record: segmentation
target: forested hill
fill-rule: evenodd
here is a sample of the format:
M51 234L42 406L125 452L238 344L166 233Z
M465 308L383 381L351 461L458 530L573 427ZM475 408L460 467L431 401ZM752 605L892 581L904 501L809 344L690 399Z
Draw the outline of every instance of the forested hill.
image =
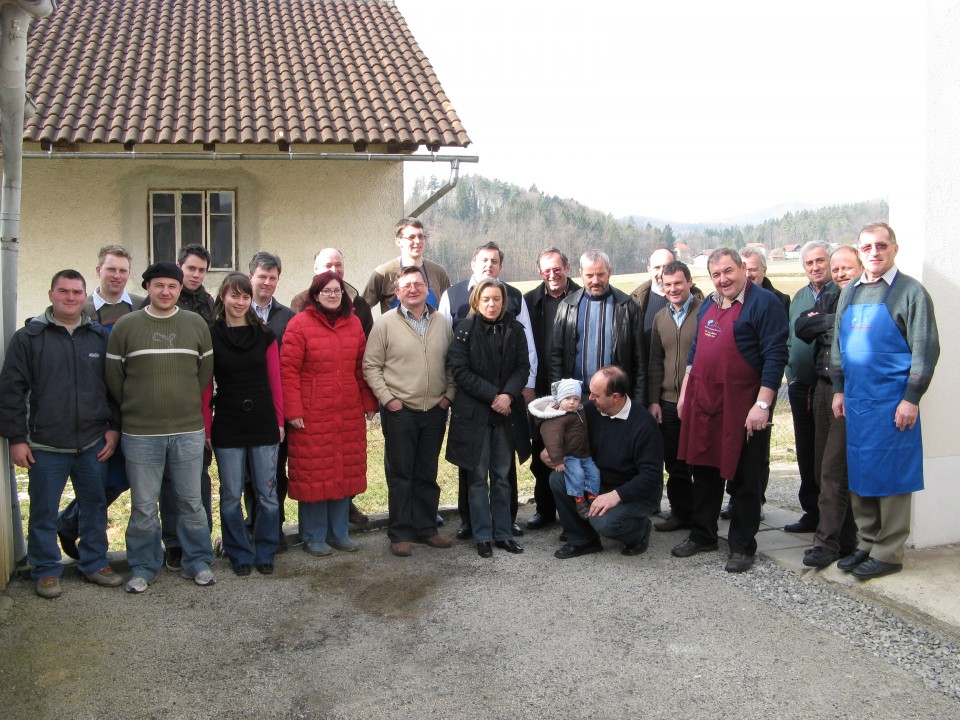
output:
M534 185L529 189L476 175L462 176L456 188L421 216L430 235L428 256L446 267L453 282L469 275L469 263L474 247L495 240L506 253L505 278L517 280L534 278L536 257L542 248L556 246L564 250L572 260L587 248L600 248L609 254L616 272L625 273L644 271L649 253L656 247L686 243L695 253L703 249L730 246L740 248L749 242L763 242L769 250L818 238L833 242L852 242L858 228L867 222L888 219L888 206L883 200L790 213L757 225L715 227L693 226L686 232L675 230L668 224L658 228L650 223L641 226L631 219L621 220L587 207L575 201L541 193ZM416 207L443 185L445 181L435 178L418 180L407 202L408 211Z

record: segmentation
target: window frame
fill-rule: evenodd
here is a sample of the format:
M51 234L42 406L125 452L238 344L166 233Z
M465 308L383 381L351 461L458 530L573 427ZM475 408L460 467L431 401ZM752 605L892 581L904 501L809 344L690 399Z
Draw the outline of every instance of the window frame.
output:
M199 243L214 257L213 240L211 229L215 218L230 218L230 248L228 265L218 266L214 259L209 270L238 270L237 223L237 190L233 188L159 188L149 190L147 194L148 252L151 263L168 259L175 262L180 249L186 244L183 239L183 219L189 217L201 217L201 238ZM174 254L172 258L158 257L155 232L155 218L173 218L174 230ZM230 213L211 212L211 196L217 194L230 194ZM183 195L201 195L202 199L200 213L183 213ZM173 195L173 212L155 212L155 198L159 195Z

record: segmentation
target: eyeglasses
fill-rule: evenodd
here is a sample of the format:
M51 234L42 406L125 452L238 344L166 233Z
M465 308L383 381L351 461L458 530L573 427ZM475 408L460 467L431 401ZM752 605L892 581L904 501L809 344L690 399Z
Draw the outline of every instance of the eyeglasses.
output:
M417 240L422 241L425 239L425 235L422 233L418 233L418 234L399 236L399 239L408 241L412 241Z
M324 289L319 291L319 294L332 298L342 295L342 289L337 288L335 289Z
M413 289L422 290L427 287L424 283L420 282L414 282L403 285L398 285L397 288L400 291L409 291Z
M881 242L861 245L859 249L862 254L869 255L874 249L879 253L883 253L890 249L891 245L889 243Z
M558 268L554 268L544 269L539 273L543 276L556 275L560 275L564 274L564 268Z

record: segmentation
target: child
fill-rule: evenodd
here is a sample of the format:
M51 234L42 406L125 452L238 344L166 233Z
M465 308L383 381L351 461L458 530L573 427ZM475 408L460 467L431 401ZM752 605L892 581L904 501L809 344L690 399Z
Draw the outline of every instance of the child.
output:
M562 379L552 385L553 395L536 399L529 406L529 411L536 419L545 447L557 471L563 472L567 493L574 498L578 514L584 518L588 517L590 505L600 491L600 474L591 457L587 425L581 402L581 383L574 379Z

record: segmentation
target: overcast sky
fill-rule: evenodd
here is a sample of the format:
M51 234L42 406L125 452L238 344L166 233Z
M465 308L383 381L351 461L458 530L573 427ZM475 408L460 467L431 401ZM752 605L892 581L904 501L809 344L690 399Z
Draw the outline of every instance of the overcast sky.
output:
M571 2L567 0L395 0L474 142L465 153L480 155L480 162L461 169L576 200L616 216L635 214L680 221L707 221L731 218L785 203L829 204L887 197L898 166L899 139L908 133L922 105L923 3L883 0L816 0L809 2L670 0L666 2ZM408 163L408 190L418 173L447 175L448 167Z

